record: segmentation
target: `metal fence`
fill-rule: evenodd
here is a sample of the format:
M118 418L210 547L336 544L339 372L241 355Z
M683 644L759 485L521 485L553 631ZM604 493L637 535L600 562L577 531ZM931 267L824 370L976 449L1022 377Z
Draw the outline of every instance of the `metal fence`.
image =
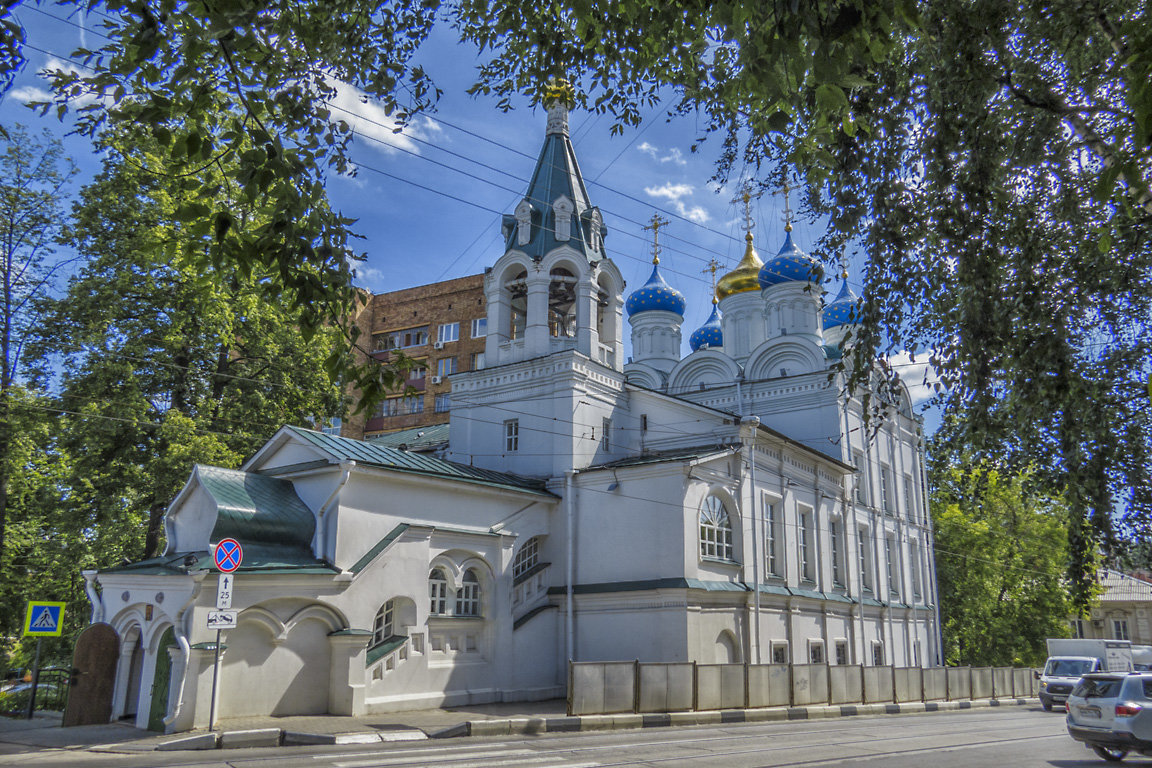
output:
M1008 668L936 667L932 668L817 664L789 665L654 663L628 662L574 662L569 665L568 715L663 712L795 706L948 701L975 699L1021 699L1038 695L1032 669Z
M70 672L68 668L50 667L40 670L36 690L35 707L36 711L63 711L66 705L69 687ZM31 683L19 681L0 691L0 715L11 717L25 717L32 692Z

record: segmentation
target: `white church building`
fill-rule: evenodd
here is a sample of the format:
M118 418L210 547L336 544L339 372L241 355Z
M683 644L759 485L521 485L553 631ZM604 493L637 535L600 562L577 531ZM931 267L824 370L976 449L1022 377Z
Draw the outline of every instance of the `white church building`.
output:
M846 287L832 302L824 296L820 266L787 239L777 255L761 263L748 225L743 261L717 283L712 317L690 336L691 354L681 356L684 298L660 275L657 229L652 277L627 295L621 273L606 252L602 213L591 204L568 134L566 106L552 101L541 154L526 196L504 220L505 252L487 272L486 368L453 374L449 444L433 454L285 426L238 470L198 465L166 513L167 550L161 558L85 574L95 622L110 624L120 642L111 715L170 732L208 726L210 716L374 713L445 705L552 698L565 695L568 661L622 660L926 666L940 663L939 622L920 423L905 395L882 424L865 424L861 400L845 393L843 375L832 371L857 303ZM230 601L238 625L223 631L216 701L212 703L216 631L208 629L221 575L212 565L211 547L225 537L239 540L245 552ZM624 319L631 325L632 358L624 360Z

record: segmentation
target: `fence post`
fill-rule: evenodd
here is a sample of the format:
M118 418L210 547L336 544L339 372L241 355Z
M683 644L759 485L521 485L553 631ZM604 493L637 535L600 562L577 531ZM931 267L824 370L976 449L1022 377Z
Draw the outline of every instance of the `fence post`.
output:
M634 662L634 669L633 667L634 677L633 704L632 713L639 713L640 709L640 682L641 676L639 662L637 658Z
M692 663L692 711L699 711L698 700L699 693L698 686L698 662L694 661Z
M573 716L573 686L574 682L573 665L572 661L568 659L568 667L567 704L567 716Z
M750 677L749 662L745 661L743 665L744 681L744 695L743 704L745 709L750 708Z

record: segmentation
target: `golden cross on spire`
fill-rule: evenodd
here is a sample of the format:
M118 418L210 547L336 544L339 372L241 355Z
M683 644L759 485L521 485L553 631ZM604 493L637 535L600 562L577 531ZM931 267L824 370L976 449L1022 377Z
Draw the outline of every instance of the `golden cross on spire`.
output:
M842 272L841 275L842 279L846 281L849 277L848 266L848 259L845 251L843 247L841 247L839 259Z
M792 232L792 215L793 211L790 207L790 191L799 188L791 186L786 174L785 176L781 190L772 194L782 194L784 198L784 206L782 219L785 224L785 232Z
M660 217L658 213L654 213L649 225L643 225L644 230L653 230L653 264L659 264L659 254L660 250L658 238L660 227L668 225L669 221Z
M713 305L717 303L716 292L717 283L716 278L716 273L721 265L714 257L711 258L706 267L706 268L701 271L705 273L711 272L712 292L713 295L712 300Z
M742 202L744 207L744 221L742 228L746 233L750 234L756 223L752 220L751 205L751 200L759 195L754 195L752 191L753 185L751 180L746 180L742 186L741 191L731 202L734 204Z

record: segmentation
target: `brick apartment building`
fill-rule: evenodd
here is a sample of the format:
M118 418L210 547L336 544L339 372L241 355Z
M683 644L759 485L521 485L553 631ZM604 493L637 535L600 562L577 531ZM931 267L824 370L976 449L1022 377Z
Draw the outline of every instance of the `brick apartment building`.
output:
M387 362L397 350L418 362L409 372L404 392L398 391L391 395L370 414L354 414L339 430L345 437L368 438L400 430L448 423L451 387L448 379L455 372L483 368L487 319L483 273L427 285L374 295L359 318L363 338L370 339L372 357Z

